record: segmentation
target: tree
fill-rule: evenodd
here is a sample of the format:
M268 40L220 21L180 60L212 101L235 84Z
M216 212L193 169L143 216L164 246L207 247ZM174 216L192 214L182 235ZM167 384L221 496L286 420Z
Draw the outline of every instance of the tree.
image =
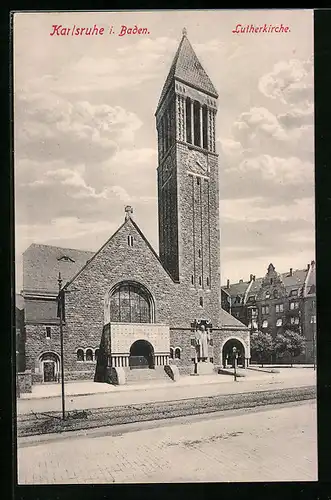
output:
M287 353L291 358L291 367L293 366L293 362L294 358L298 356L304 352L305 343L305 339L298 333L290 330L286 330L284 334L278 334L275 339L274 348L278 355L283 356Z
M272 337L269 333L258 331L251 333L251 353L253 358L255 358L263 365L264 360L272 353L273 349L273 342Z

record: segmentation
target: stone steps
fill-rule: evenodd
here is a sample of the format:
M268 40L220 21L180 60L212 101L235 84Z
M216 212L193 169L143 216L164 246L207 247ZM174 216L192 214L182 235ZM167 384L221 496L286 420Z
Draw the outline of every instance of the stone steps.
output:
M167 382L172 383L172 381L165 371L163 366L158 366L153 369L126 369L126 383L131 385L132 384L139 384L153 382L163 381Z

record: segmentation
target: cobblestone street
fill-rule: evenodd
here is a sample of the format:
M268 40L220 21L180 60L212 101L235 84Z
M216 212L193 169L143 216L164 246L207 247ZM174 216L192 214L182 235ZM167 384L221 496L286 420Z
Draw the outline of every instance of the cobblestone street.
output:
M130 483L154 482L243 481L317 481L317 442L316 403L311 401L284 406L224 413L212 416L207 415L197 418L188 417L180 420L152 423L135 428L140 430L122 426L118 429L91 431L86 435L59 436L53 440L32 443L22 440L18 442L18 484Z

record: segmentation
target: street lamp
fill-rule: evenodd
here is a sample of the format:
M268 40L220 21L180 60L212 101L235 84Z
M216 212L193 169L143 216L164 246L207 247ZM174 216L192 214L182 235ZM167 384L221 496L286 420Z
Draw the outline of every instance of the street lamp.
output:
M234 361L234 380L236 383L237 379L237 359L238 357L237 348L234 346L232 349Z
M59 291L58 298L58 306L60 322L60 337L61 359L61 385L62 407L62 419L65 420L65 405L64 372L64 359L63 336L63 321L62 298L61 293L62 283L61 274L59 271L58 280Z

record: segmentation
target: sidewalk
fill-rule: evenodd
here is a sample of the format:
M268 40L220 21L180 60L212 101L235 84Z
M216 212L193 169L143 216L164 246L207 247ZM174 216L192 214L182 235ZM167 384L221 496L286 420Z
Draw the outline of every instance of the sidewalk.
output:
M225 375L219 375L195 377L183 377L180 381L173 383L153 384L141 386L113 386L106 384L99 384L92 382L79 382L68 384L65 389L67 411L83 409L114 407L137 403L145 403L181 400L209 396L244 393L295 387L312 386L316 384L316 377L314 372L306 369L300 370L283 369L282 373L272 374L251 371L249 375L234 382L233 377ZM53 396L25 399L18 399L17 404L17 413L21 415L33 412L59 411L61 407L60 386L58 387L59 393ZM94 391L92 395L82 391L93 390L94 385L104 387L103 393ZM76 392L70 394L69 389Z
M167 388L170 390L174 387L197 386L215 384L227 384L233 381L233 377L230 375L213 374L215 375L191 376L182 376L177 382L159 381L152 381L146 384L128 385L115 386L110 384L91 381L77 381L65 383L65 392L66 396L87 396L97 394L116 394L120 392L147 390L161 388ZM292 368L283 368L277 367L280 373L274 374L256 370L239 370L246 375L244 378L240 378L240 382L247 381L261 381L276 382L293 378L308 377L314 378L313 371L297 366L294 372ZM18 400L26 400L56 398L61 396L61 384L38 384L33 386L32 393L23 393ZM259 364L251 367L258 368ZM272 365L265 365L266 369Z

